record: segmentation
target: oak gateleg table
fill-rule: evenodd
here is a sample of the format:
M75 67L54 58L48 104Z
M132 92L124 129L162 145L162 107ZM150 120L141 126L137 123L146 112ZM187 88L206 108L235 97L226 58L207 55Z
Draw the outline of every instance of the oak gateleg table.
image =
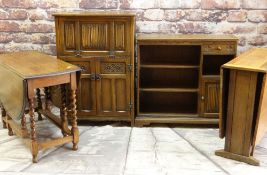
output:
M70 142L73 142L73 150L78 150L79 133L77 125L76 108L76 91L79 79L80 72L80 68L74 65L65 62L48 55L33 51L24 51L22 52L8 53L0 55L0 77L1 83L0 90L0 100L3 124L3 127L8 129L8 134L11 135L15 134L18 136L22 137L26 144L30 148L33 157L32 162L37 163L37 156L39 151L45 149ZM35 111L38 115L38 120L42 120L42 115L46 117L62 130L62 137L41 142L37 138L35 118ZM60 116L53 114L50 109L51 101L50 87L56 86L59 85L61 90ZM29 113L30 123L30 130L27 129L26 122L26 114ZM41 92L42 87L45 94L45 105L42 105ZM72 125L70 129L68 125L68 119ZM69 95L65 93L69 91Z

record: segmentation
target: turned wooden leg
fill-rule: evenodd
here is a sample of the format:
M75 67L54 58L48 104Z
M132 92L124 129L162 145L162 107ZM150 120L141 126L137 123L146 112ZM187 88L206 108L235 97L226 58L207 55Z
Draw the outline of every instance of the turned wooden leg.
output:
M7 128L7 125L5 119L4 121L4 117L6 117L6 112L3 106L1 106L1 112L2 118L3 128Z
M42 116L40 112L38 112L39 109L42 109L42 104L40 90L38 87L36 90L37 100L37 104L38 110L37 110L38 115L38 119L39 121L43 120Z
M71 111L72 123L72 127L71 131L73 136L73 150L77 150L78 149L79 135L79 131L77 125L77 118L76 113L77 115L76 104L76 90L71 90L70 95L70 103Z
M26 118L25 114L23 114L21 120L21 128L22 130L26 130Z
M12 120L12 118L10 116L6 115L6 125L8 130L8 134L9 136L13 136L14 134L12 129L9 123L8 124L8 120Z
M50 111L50 105L49 100L50 102L51 98L50 92L48 87L45 87L44 91L45 93L45 109Z
M37 161L38 148L36 133L35 125L34 114L34 109L33 98L32 98L30 99L29 100L29 107L30 123L31 133L30 133L31 135L32 145L31 149L33 158L33 163L36 163Z
M25 112L21 117L21 127L22 137L25 138L27 137L27 132L26 119Z
M63 136L67 136L68 134L67 135L66 130L68 127L67 114L66 99L66 86L67 85L63 84L61 86L61 107L60 111L61 123L61 127L63 128L61 128Z

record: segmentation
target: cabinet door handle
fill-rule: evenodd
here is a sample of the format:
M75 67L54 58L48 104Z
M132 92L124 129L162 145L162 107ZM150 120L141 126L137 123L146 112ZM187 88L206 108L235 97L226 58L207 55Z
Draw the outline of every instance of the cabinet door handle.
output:
M83 65L79 65L79 67L80 67L82 72L85 72L86 70L85 66Z
M115 52L114 51L110 51L109 54L109 58L114 59L115 57Z
M95 81L96 79L96 74L94 73L93 72L90 76L91 81Z
M95 74L96 80L98 80L98 81L102 79L100 78L102 78L100 74Z
M81 52L80 51L76 51L75 57L76 56L77 57L81 57Z
M205 98L204 96L201 96L201 97L202 102Z

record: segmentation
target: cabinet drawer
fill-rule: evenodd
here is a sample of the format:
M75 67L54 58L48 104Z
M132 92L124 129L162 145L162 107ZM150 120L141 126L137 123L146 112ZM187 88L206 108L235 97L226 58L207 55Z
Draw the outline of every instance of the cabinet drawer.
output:
M72 62L68 62L70 63L80 67L82 69L82 73L86 74L90 74L91 73L90 66L90 62L86 62L76 61L75 62L71 61Z
M210 44L208 45L204 45L203 48L203 53L206 54L235 54L236 52L236 48L234 44Z

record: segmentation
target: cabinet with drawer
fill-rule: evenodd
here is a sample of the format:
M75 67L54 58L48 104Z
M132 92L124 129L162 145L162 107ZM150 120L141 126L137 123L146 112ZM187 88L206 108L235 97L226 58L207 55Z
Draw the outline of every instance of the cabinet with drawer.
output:
M225 63L236 57L237 38L231 35L180 35L158 34L141 34L137 37L138 55L138 68L137 95L137 115L135 121L136 125L144 125L152 123L171 123L194 124L218 124L219 107L220 67Z
M222 54L220 55L235 54L236 52L236 46L234 42L229 42L219 43L213 42L215 43L211 43L203 45L203 54L217 54L215 55Z
M133 115L134 85L134 71L133 67L134 61L134 42L135 16L133 13L125 12L77 12L73 13L68 13L54 14L56 26L57 48L57 56L58 58L81 67L82 72L79 89L77 93L78 119L83 120L99 120L97 121L118 120L129 121L133 123L134 119Z

